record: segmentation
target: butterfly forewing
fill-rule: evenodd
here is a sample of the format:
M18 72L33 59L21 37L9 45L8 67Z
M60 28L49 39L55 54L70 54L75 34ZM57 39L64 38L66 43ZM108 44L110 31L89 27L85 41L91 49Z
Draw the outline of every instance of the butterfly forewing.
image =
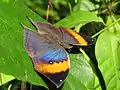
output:
M42 32L47 33L53 36L54 38L56 36L58 40L65 43L65 44L69 44L81 46L87 46L93 43L92 40L94 40L90 37L86 36L87 38L86 40L84 35L84 37L81 35L70 29L61 27L56 27L52 25L47 23L35 22L32 21L32 22L38 30L39 33L42 34L44 33ZM88 39L90 40L87 40Z
M63 36L61 30L60 32L59 28L52 25L48 23L36 22L31 21L37 29L40 34L49 34L54 37L57 37L58 39L62 39Z

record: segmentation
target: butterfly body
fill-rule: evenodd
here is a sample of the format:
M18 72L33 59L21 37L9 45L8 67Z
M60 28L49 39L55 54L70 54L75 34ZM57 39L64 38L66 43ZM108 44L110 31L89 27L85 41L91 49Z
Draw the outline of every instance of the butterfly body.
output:
M70 61L67 52L66 53L65 49L69 49L73 47L73 45L81 45L87 46L88 44L88 42L82 37L75 32L70 29L66 29L66 28L51 26L53 25L45 23L37 22L33 22L32 20L32 24L37 28L38 32L35 32L31 30L25 26L24 27L24 41L25 45L24 45L26 50L28 54L32 59L34 66L35 70L47 77L48 79L58 87L60 87L63 83L67 76L70 68Z

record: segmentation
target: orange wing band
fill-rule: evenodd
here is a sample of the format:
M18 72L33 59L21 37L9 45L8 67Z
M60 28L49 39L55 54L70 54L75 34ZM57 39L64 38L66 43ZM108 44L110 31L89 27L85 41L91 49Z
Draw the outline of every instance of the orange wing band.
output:
M66 29L67 33L68 31L73 37L74 35L74 38L78 41L80 45L88 45L88 43L84 38L74 31L70 29Z
M35 68L38 72L43 73L49 73L53 74L61 72L65 72L66 70L70 69L70 61L68 60L64 60L60 62L54 62L53 64L49 64L48 62L48 64L44 63L35 64Z

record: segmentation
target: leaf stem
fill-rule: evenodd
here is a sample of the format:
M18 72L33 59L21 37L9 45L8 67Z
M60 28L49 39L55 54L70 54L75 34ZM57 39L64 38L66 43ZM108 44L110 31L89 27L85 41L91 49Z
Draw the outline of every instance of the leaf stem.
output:
M120 21L120 18L118 19L114 22L108 26L105 26L107 27L103 29L97 33L92 36L92 38L96 37L97 36L101 33L109 28L115 24L119 22L117 21Z

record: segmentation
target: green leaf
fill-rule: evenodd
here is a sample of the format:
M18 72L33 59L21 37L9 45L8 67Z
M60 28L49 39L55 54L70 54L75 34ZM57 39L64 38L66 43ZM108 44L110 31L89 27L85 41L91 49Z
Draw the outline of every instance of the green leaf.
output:
M96 49L95 51L99 66L100 69L102 73L105 80L106 86L107 86L107 90L120 90L120 84L119 86L120 82L120 32L110 33L112 32L106 31L102 33L99 37L96 44Z
M29 27L33 26L28 22L28 21L26 17L27 16L35 20L38 20L43 21L43 19L42 19L32 11L26 7L23 0L9 0L11 1L7 2L0 1L0 52L0 72L4 73L8 75L11 75L18 79L23 81L27 81L33 84L37 85L41 85L46 87L46 86L42 79L36 73L33 68L33 65L31 60L28 56L24 48L23 39L23 29L20 24L20 23L28 26Z
M77 4L74 6L73 11L74 12L78 12L80 10L89 11L95 9L95 6L91 1L87 0L79 0Z
M101 22L102 22L102 19L98 17L97 16L95 13L93 13L86 11L80 11L76 12L74 14L74 12L70 15L61 20L54 25L66 27L69 28L71 28L75 26L80 24L84 24L92 21Z
M83 55L84 54L69 54L71 63L71 67L68 78L66 79L65 84L63 88L63 90L77 90L79 88L80 90L84 90L93 88L94 86L94 79L95 77L93 72L92 69Z
M14 79L14 77L10 75L6 75L2 73L0 73L0 85L2 85Z
M86 85L84 85L79 81L81 80L78 80L73 76L70 74L69 74L68 78L67 78L63 87L62 90L77 90L79 88L81 90L87 90L87 87L84 86Z

